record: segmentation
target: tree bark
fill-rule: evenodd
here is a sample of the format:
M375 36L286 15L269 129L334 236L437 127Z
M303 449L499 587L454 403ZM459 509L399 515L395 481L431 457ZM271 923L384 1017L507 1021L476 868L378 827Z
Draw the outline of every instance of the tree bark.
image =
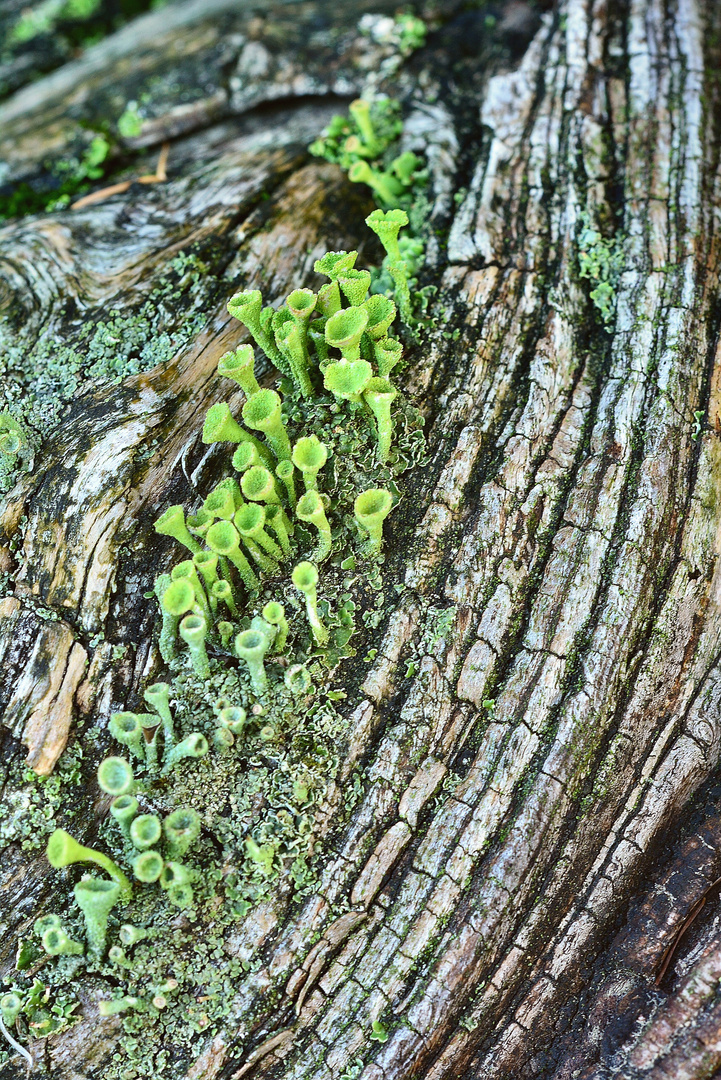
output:
M541 17L517 3L505 6L492 32L482 11L441 7L427 45L383 84L404 101L407 140L429 157L434 235L427 261L437 323L412 357L405 388L423 408L432 461L408 482L403 513L389 520L385 621L368 638L374 661L343 666L349 733L319 843L321 881L299 910L286 890L250 913L226 947L262 960L236 988L233 1017L194 1061L173 1064L166 1077L331 1080L359 1060L362 1080L547 1077L699 1080L721 1069L717 896L720 791L715 779L721 748L721 503L721 397L717 215L719 196L719 7L696 0L561 0ZM392 5L277 5L266 14L191 3L165 10L166 36L159 44L156 12L0 107L10 175L30 179L77 138L75 123L139 84L132 51L148 79L174 65L197 76L191 103L159 97L147 145L173 138L170 180L86 209L22 219L1 232L7 308L22 347L49 331L65 343L77 340L80 316L111 308L134 310L178 251L193 248L208 267L204 325L166 362L115 383L82 381L59 422L2 507L3 559L15 583L0 605L4 766L21 753L39 773L51 771L80 717L101 727L154 670L153 604L143 598L165 553L151 529L157 512L205 487L218 463L198 442L202 416L220 394L216 361L241 335L224 308L238 287L259 287L272 300L313 281L312 264L323 250L364 244L363 216L371 207L336 167L310 160L303 149L335 109L332 97L352 98L383 57L353 31L360 11L392 11ZM10 972L16 939L58 895L45 863L11 845L2 853L2 974ZM118 1034L88 998L82 1021L39 1051L54 1078L100 1077ZM578 243L585 220L597 224L624 256L607 327L591 298ZM362 795L347 819L343 797L354 774L362 776ZM320 14L331 25L322 47L310 39ZM380 1018L390 1034L383 1044L368 1037ZM169 309L168 322L181 331L186 312ZM89 802L88 838L103 809ZM24 1075L16 1058L0 1077ZM97 757L85 760L89 789ZM113 661L114 645L135 645ZM693 912L699 916L668 951Z

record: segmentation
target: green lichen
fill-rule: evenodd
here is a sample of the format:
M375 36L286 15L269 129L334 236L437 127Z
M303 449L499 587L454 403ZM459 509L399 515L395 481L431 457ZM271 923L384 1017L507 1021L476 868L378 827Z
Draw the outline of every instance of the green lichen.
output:
M56 988L36 978L28 979L19 974L3 981L3 988L0 994L0 1014L9 1033L22 1047L28 1043L65 1030L81 1019L75 1013L79 1006L78 1000L62 988ZM5 1046L0 1037L0 1065L7 1063L15 1053ZM10 998L15 999L12 1010L8 1011L1 1006Z
M423 262L425 247L424 236L431 207L423 190L429 178L421 160L411 151L398 154L398 142L403 130L399 103L383 96L375 96L368 100L360 99L352 103L347 117L335 116L320 138L310 145L309 152L343 167L353 182L364 183L371 189L381 210L407 212L410 227L393 252L386 254L380 267L371 268L371 293L397 297L401 305L401 316L408 326L414 322L413 308L422 309L427 303L427 297L417 287L417 276ZM421 41L424 24L412 16L400 16L412 40Z
M100 1012L123 1017L122 1055L109 1069L106 1080L163 1074L168 1067L166 1045L188 1060L199 1053L201 1036L224 1021L241 982L259 961L251 954L233 957L222 947L228 931L262 901L301 899L317 887L318 834L339 767L347 722L336 706L346 694L332 685L337 666L352 654L359 606L372 612L375 627L384 616L380 545L385 514L401 497L398 478L426 458L421 416L393 387L382 409L326 392L322 364L354 361L328 355L310 334L310 317L321 294L290 294L288 312L298 333L293 360L275 391L251 391L250 401L263 394L262 409L240 410L258 434L257 445L238 438L243 426L226 410L214 434L226 442L226 479L199 497L202 505L175 508L159 520L163 543L186 545L171 573L162 576L155 591L163 616L161 640L165 674L143 692L151 711L113 713L109 730L134 754L133 767L112 752L97 770L100 786L116 798L93 846L113 865L134 874L132 895L107 897L116 904L103 926L81 926L73 912L62 930L71 941L86 941L85 954L54 956L51 966L71 983L85 971L107 985ZM319 337L331 351L324 324L340 311L363 307L369 275L350 276L356 253L318 262L341 287L328 308L318 310ZM378 338L364 335L367 318L353 345L378 381L377 343L395 341L389 334L394 306L377 313ZM266 335L260 296L230 306ZM111 892L107 878L75 885L76 898L89 908L88 892ZM295 502L292 474L294 453L306 492ZM357 775L345 804L350 808L362 789ZM237 364L225 356L220 368L232 379ZM275 481L278 461L290 466L291 475ZM291 323L280 320L276 342ZM254 448L238 457L237 446ZM375 391L388 393L386 379Z
M126 107L117 122L118 133L124 138L135 138L142 132L143 121L138 109L138 105L135 99L127 102Z
M421 633L421 649L426 650L430 653L434 653L439 644L445 644L449 638L457 616L458 609L455 604L447 608L429 607L426 613Z
M68 798L68 794L83 784L81 769L83 754L80 744L76 743L66 749L53 773L47 777L40 777L34 771L16 762L11 766L5 779L3 802L3 813L0 819L0 850L10 843L17 843L23 851L32 852L44 847L50 835L56 827L58 816Z
M607 329L612 324L616 308L616 290L624 264L623 241L617 237L607 239L592 225L590 215L584 211L581 215L581 228L578 238L578 264L580 277L589 280L593 286L589 294Z
M65 20L75 20L86 19L94 15L102 0L43 0L43 2L25 10L17 21L12 26L8 34L8 45L27 42L40 35L53 32L58 23Z
M427 28L423 20L409 13L402 13L396 17L396 31L398 35L398 47L402 56L407 56L424 45L427 33Z
M89 181L97 181L105 175L107 160L111 150L111 143L104 132L96 132L89 143L78 155L55 161L47 167L51 189L38 189L26 182L18 183L9 193L0 195L0 222L33 213L50 212L65 209L76 198L89 190Z
M46 850L47 857L52 866L59 869L68 867L74 864L91 862L98 865L112 877L120 892L126 898L131 895L131 885L127 878L116 864L103 853L81 845L63 829L56 829L50 836Z
M21 468L29 466L33 452L59 425L70 401L89 384L105 380L116 385L129 376L168 362L185 345L194 338L207 321L206 306L221 285L208 273L206 265L192 253L176 255L169 263L145 302L129 314L113 308L86 314L81 320L68 308L62 343L54 331L42 331L36 339L28 339L26 330L18 333L10 317L0 320L0 416L10 418L24 433L23 449L16 455L0 454L0 493L9 489Z
M354 103L355 109L351 108L347 116L335 115L320 137L309 146L310 154L338 164L347 172L357 161L366 160L369 153L376 162L388 149L396 144L403 130L399 103L387 97L377 95L369 102ZM359 122L362 114L366 122L365 131L372 131L371 141L366 138ZM347 145L349 139L353 140L349 149Z
M365 1066L363 1061L359 1058L356 1057L348 1064L343 1072L339 1075L339 1080L358 1080Z

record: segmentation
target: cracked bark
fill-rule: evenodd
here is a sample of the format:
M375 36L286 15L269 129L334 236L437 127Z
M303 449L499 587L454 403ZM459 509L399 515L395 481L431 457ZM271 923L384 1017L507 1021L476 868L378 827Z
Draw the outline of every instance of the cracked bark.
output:
M562 1L537 22L516 4L501 11L498 55L477 43L478 21L448 5L443 25L394 82L432 165L435 226L450 230L430 248L441 326L413 359L407 385L425 409L433 464L411 480L405 517L391 523L386 576L407 586L380 632L372 670L344 674L353 700L343 770L329 805L318 892L297 912L284 894L248 916L227 947L260 949L264 965L237 988L236 1018L187 1069L187 1077L331 1080L360 1057L364 1080L539 1077L701 1080L721 1068L717 902L711 898L678 947L660 988L653 980L678 927L721 871L716 774L721 748L721 509L721 348L719 344L717 207L719 199L719 8L698 0ZM169 184L69 215L24 220L3 230L6 290L28 310L30 324L66 332L59 300L72 295L80 311L146 296L164 261L191 242L206 245L224 284L195 340L167 364L113 386L85 386L4 507L6 543L27 514L15 596L2 601L4 754L33 753L49 767L62 748L69 700L99 723L145 677L153 615L143 597L161 556L149 525L159 507L185 499L214 466L198 447L199 418L219 394L214 364L238 335L223 305L240 281L275 296L309 281L316 253L362 239L363 201L334 168L306 160L302 147L329 115L328 95L357 93L364 47L351 33L357 11L335 10L332 25L345 30L318 58L299 50L310 8L274 9L261 27L224 11L223 35L192 4L179 6L178 55L208 75L195 110L173 103L157 116L152 138L176 137ZM612 330L603 330L578 272L576 240L582 211L624 241L624 261ZM9 160L15 176L33 175L37 134L62 147L62 108L41 118L33 109L50 100L42 81L9 104ZM5 968L16 936L48 900L45 868L9 850L2 867ZM113 1039L90 1006L83 1023L47 1046L54 1077L98 1076ZM124 69L123 50L105 42L96 67L48 77L52 91L99 101ZM342 786L359 763L364 769L364 796L340 830ZM458 608L451 633L435 641L424 620L428 605ZM370 1022L381 1017L390 1034L384 1045L369 1041ZM127 660L111 664L112 643L139 642ZM76 649L91 665L79 684ZM49 708L56 719L44 727L31 719ZM59 672L47 664L49 652L66 657ZM695 411L703 411L702 433L694 440ZM62 616L48 625L39 608Z

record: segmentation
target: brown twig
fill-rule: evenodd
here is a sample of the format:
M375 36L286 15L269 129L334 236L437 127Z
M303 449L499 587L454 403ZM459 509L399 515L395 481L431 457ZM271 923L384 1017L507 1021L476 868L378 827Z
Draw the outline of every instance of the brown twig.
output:
M167 181L167 162L169 151L169 143L165 142L161 149L155 173L147 174L105 187L83 197L72 204L70 209L76 210L105 200L113 195L122 193L128 190L133 183L149 184Z
M70 209L76 210L95 203L103 201L113 195L127 191L134 181L128 180L103 188L83 197L72 204Z
M660 986L681 941L686 932L698 916L705 905L710 893L715 889L721 886L721 878L718 878L707 887L699 899L694 903L686 917L677 930L672 940L663 955L660 967L655 979L655 985Z
M155 180L159 181L165 181L167 178L166 168L170 145L168 141L162 145L156 169L155 176Z

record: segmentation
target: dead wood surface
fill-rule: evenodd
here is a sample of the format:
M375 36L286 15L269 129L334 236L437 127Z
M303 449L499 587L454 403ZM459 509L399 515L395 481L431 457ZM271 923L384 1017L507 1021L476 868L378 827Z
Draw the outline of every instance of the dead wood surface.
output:
M227 947L260 949L264 965L238 986L234 1021L187 1070L187 1078L332 1080L359 1056L365 1080L547 1077L699 1080L721 1069L719 916L713 895L683 938L659 987L654 982L674 935L720 873L717 770L721 748L721 505L721 368L718 360L719 8L698 0L562 1L539 19L516 3L499 14L499 55L486 51L476 18L448 7L443 24L396 80L413 130L427 143L433 178L438 329L413 357L407 385L425 411L433 464L410 482L405 511L390 525L387 576L406 587L377 636L375 664L348 668L350 735L326 828L318 893L296 911L283 894L249 915ZM241 333L224 312L227 296L245 281L275 298L313 280L312 261L324 250L362 242L363 199L335 168L306 158L303 147L330 114L328 94L355 95L365 76L353 27L359 10L336 4L328 50L299 62L299 40L319 4L277 5L258 26L251 8L220 36L212 19L191 2L168 32L185 61L211 72L185 128L185 102L159 109L154 139L174 138L170 181L76 213L24 219L0 231L6 304L22 303L29 316L17 334L74 333L61 300L72 296L79 312L137 303L171 254L193 242L208 252L217 282L205 327L168 363L115 384L83 385L2 509L6 555L18 571L14 593L0 601L4 756L29 752L36 768L51 769L78 713L103 723L148 671L153 613L143 595L168 550L154 541L150 523L162 506L189 499L215 467L197 438L204 412L220 393L214 365ZM41 168L32 140L65 147L63 95L103 103L129 53L111 39L71 74L61 70L6 104L8 160L21 177ZM604 331L578 273L576 239L583 210L624 240L624 264L611 331ZM9 970L16 938L50 899L46 866L11 847L1 854L2 970ZM82 1023L48 1045L44 1058L57 1080L99 1076L115 1035L90 1007ZM349 823L339 830L342 786L360 763L366 787ZM428 633L427 607L458 607L452 630L440 641ZM252 39L265 68L233 75ZM368 1042L370 1022L382 1016L391 1033L386 1043ZM110 660L114 643L136 644L120 663Z

